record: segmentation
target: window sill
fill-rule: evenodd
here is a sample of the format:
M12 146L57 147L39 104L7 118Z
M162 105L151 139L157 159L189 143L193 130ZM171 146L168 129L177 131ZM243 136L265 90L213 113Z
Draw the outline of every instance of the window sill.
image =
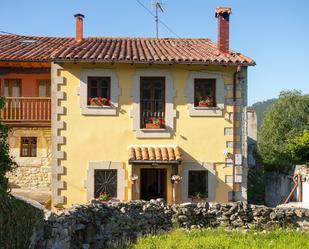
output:
M141 128L140 130L145 132L149 132L147 131L152 132L161 132L167 130L164 128L155 129L147 128Z
M110 106L106 106L108 105L102 106L95 106L87 105L87 108L94 109L111 109L114 107Z
M112 105L113 106L93 106L87 105L82 108L82 115L86 115L103 116L116 116L117 114L117 107Z
M199 110L220 110L220 108L218 107L205 107L195 106L194 109Z
M222 117L223 115L223 109L219 107L191 107L189 110L189 115L192 116L198 116L202 117L203 116L208 117L206 116L213 117Z
M147 129L143 128L136 131L136 137L139 138L170 138L171 136L171 131L166 128L158 129Z

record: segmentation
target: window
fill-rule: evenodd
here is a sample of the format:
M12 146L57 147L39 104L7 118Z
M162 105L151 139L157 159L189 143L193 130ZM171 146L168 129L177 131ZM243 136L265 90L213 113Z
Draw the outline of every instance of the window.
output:
M189 171L189 180L188 193L188 197L193 197L199 194L206 198L208 197L208 171L206 170L191 170L193 171Z
M50 80L39 80L38 83L38 97L50 97L51 95L51 84Z
M96 101L94 105L100 105L100 103L104 103L101 105L109 105L110 95L111 89L110 84L111 80L110 77L88 77L88 92L87 97L88 101L88 105L91 105L91 99L96 98L100 99L99 100L99 101ZM104 98L104 102L100 101L103 100Z
M214 79L195 79L194 82L194 106L197 107L215 107L216 105L216 80Z
M140 86L140 128L157 129L165 127L165 79L162 77L141 77Z
M22 137L21 140L21 154L20 152L21 157L36 157L37 155L37 138L35 137Z
M5 79L4 82L4 96L7 97L20 97L21 95L21 80L19 79Z
M105 170L94 170L94 186L94 198L98 198L101 192L106 192L108 193L110 197L117 197L117 170L115 169L111 169Z

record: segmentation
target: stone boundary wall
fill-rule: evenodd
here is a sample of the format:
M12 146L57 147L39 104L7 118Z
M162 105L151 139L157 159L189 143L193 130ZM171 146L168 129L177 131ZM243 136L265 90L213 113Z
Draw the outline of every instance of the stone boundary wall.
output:
M309 209L277 208L272 208L261 206L249 205L243 202L231 203L187 203L178 205L170 206L159 200L153 200L148 202L144 201L132 201L128 203L115 202L103 203L95 201L87 205L83 205L75 206L59 214L50 213L46 214L46 219L37 226L32 237L32 244L30 248L34 249L49 248L60 248L64 249L69 248L108 248L109 245L120 246L135 240L142 235L151 234L158 234L169 230L174 227L178 227L187 229L200 228L231 228L254 229L269 229L277 226L282 227L294 227L309 230Z

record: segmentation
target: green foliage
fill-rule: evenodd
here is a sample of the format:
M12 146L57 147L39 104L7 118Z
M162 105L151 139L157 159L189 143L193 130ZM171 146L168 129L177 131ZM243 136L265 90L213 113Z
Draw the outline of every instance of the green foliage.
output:
M264 118L264 116L267 111L273 103L274 101L275 103L276 99L270 99L263 101L254 103L249 109L255 110L257 117L257 127L259 128L261 125Z
M1 119L0 121L0 197L1 197L7 193L8 181L6 177L5 178L6 173L10 171L14 168L16 167L16 163L14 162L12 158L9 154L9 149L8 140L9 128L1 123ZM5 101L3 97L0 97L0 109L4 107Z
M16 199L10 196L4 196L0 202L0 249L24 249L29 248L30 240L32 233L34 227L37 221L43 219L43 212L24 202Z
M291 230L276 230L264 233L262 232L251 231L247 233L243 231L225 231L221 229L205 229L201 230L194 230L190 231L180 230L174 230L169 233L167 233L157 236L149 236L140 238L137 243L129 246L126 248L135 249L200 249L248 249L246 248L255 249L282 249L309 248L308 232Z
M252 152L252 153L255 160L255 166L253 167L249 167L248 172L248 189L247 191L248 203L252 204L261 205L265 205L265 173L264 166L263 166L261 158L257 152L257 148L255 146Z
M273 103L266 113L258 134L258 150L264 164L266 170L275 170L283 172L288 171L292 165L298 163L292 155L290 149L291 147L289 143L294 140L294 138L301 135L303 131L309 128L309 95L301 95L301 92L294 90L292 91L285 91L280 93L278 100Z
M264 170L261 168L256 168L252 169L249 169L248 174L248 190L247 194L248 198L248 203L253 204L260 205L264 205L265 203L265 177Z
M288 149L287 153L290 153L292 158L296 164L305 164L309 165L309 132L308 130L304 130L302 134L298 136L293 137L288 139Z

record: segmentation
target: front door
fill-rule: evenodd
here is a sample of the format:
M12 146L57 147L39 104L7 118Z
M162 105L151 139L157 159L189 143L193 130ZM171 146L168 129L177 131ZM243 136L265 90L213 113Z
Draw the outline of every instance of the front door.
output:
M162 198L166 200L166 186L167 176L166 169L152 169L144 168L146 169L141 169L140 186L141 191L140 192L140 199L145 200L155 199L158 198Z

